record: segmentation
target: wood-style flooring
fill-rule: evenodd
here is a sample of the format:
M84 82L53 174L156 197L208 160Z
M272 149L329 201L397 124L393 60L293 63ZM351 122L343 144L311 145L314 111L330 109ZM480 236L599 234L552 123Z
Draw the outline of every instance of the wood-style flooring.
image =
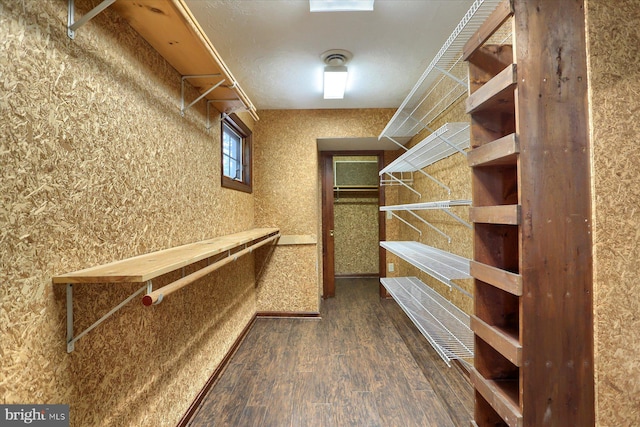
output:
M336 298L322 301L321 319L258 318L216 384L210 390L188 426L316 426L320 427L367 426L401 426L468 427L472 416L472 387L456 367L449 368L437 355L425 339L393 300L379 300L377 279L338 279L336 283Z

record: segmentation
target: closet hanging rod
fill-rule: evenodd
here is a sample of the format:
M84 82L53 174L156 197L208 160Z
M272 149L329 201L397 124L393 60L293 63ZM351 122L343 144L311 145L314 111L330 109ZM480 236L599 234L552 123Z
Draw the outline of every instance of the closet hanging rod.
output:
M235 261L240 257L251 252L256 249L279 238L279 233L252 245L238 252L231 254L227 257L182 278L145 295L142 301L145 306L160 303L164 297L192 283L197 280L230 263Z

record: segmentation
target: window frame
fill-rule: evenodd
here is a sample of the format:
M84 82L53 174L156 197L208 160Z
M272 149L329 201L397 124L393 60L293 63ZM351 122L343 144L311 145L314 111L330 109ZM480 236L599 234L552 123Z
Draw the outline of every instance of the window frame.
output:
M220 150L221 160L220 164L221 178L221 183L222 187L236 190L252 194L252 132L236 114L227 115L223 113L220 128ZM224 144L223 144L225 129L225 125L231 129L241 138L242 160L242 177L240 180L225 176L224 171Z

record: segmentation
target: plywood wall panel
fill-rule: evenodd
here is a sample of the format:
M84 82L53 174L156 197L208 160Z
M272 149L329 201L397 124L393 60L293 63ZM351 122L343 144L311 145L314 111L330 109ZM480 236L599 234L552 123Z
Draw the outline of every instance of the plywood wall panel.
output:
M257 305L258 311L277 312L319 312L319 298L316 267L316 245L293 245L291 246L277 246L262 270L258 279Z
M598 426L640 425L640 366L637 355L640 350L640 295L637 290L637 279L640 275L640 239L637 229L640 200L639 174L640 158L637 143L640 133L640 125L637 119L640 102L637 95L640 91L640 57L637 52L640 41L640 5L634 0L611 2L588 0L587 5L587 33L592 125L591 132L593 165L594 281L596 418Z
M378 254L379 240L378 215L379 211L378 198L365 198L343 197L334 204L335 254L335 272L339 275L377 274L379 270L379 259Z
M156 307L146 308L136 300L79 341L74 352L67 355L65 343L65 286L51 285L51 276L144 253L247 229L253 227L253 196L220 188L219 122L207 133L204 104L189 110L184 118L179 115L180 76L113 12L107 10L79 30L73 42L66 35L67 3L59 0L0 1L0 133L0 329L2 336L2 368L0 372L1 403L71 403L71 426L175 425L257 308L252 256L176 293ZM133 285L75 286L76 332L94 321L131 292ZM93 1L76 0L79 16L95 5ZM194 99L198 93L189 88L187 98Z
M317 138L336 137L368 137L378 135L393 114L393 110L387 109L355 110L263 110L259 112L261 120L255 124L254 134L255 148L254 173L256 180L254 184L256 226L278 226L283 234L297 234L316 235L320 243L321 217L318 164ZM313 311L319 311L319 296L321 292L321 272L322 252L321 244L317 243L313 257L310 252L304 262L280 263L277 268L284 271L274 272L260 280L258 310L263 311L283 310L290 311L300 307ZM273 255L279 259L294 259L298 250L294 247L279 247ZM297 277L316 277L302 289ZM305 297L305 301L297 301L296 291ZM290 301L294 305L287 305L282 301ZM285 281L273 282L276 277Z

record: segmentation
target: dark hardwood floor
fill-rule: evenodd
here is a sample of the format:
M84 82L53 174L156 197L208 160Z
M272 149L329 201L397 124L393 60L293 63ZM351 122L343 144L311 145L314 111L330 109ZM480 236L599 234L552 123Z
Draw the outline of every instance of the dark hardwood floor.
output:
M202 426L399 426L469 427L473 407L471 386L457 368L448 368L394 301L378 299L378 279L338 279L336 283L336 298L323 301L321 311L322 319L290 319L258 318L217 383L211 389L189 424L193 427Z

